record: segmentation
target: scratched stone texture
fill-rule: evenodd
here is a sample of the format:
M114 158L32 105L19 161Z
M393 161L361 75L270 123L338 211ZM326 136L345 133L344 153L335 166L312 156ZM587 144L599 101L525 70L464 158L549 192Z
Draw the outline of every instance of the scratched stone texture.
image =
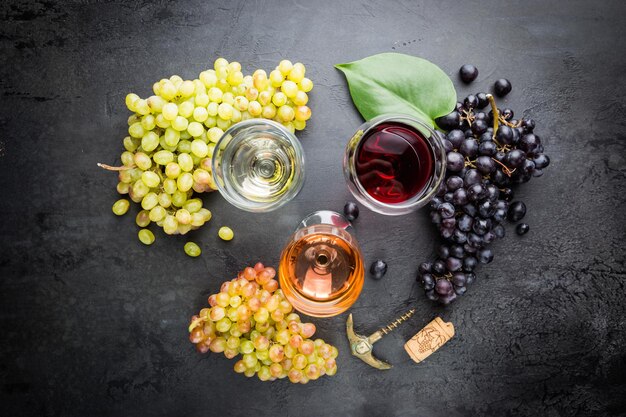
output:
M6 0L0 3L0 414L4 416L423 416L626 416L626 245L626 56L625 1L408 1L226 1L18 1ZM392 370L380 372L351 357L344 331L346 315L315 321L319 335L340 348L338 375L301 386L286 382L264 383L232 373L232 362L219 355L198 355L187 340L187 319L206 304L206 297L244 266L259 260L276 265L281 248L300 218L314 209L340 209L350 197L342 178L341 163L345 142L362 120L351 103L345 80L332 65L390 51L422 56L441 66L454 80L459 96L489 90L495 78L510 78L514 92L499 102L536 121L552 163L543 176L519 188L516 195L527 203L530 233L519 238L510 226L507 238L495 243L496 260L479 269L478 280L463 298L445 309L427 302L414 280L417 264L432 257L438 239L425 211L401 217L384 217L362 209L355 226L367 263L381 257L390 267L383 281L366 280L363 292L353 309L357 331L369 333L412 306L417 312L410 322L375 345L376 355L395 364ZM308 177L303 191L292 203L274 213L250 215L232 208L217 194L202 197L215 216L208 226L190 235L204 249L201 258L191 260L181 250L186 238L157 236L150 249L137 242L134 213L118 219L109 208L116 199L115 176L97 169L96 162L117 163L126 127L125 95L131 91L147 97L153 82L173 74L194 78L218 56L240 61L247 72L260 67L270 70L283 58L304 62L315 86L311 96L313 119L299 136L306 152ZM412 363L403 349L403 343L437 315L455 324L456 337L420 365ZM456 72L463 63L475 63L481 74L471 86L460 85ZM228 244L216 238L220 225L232 225L237 237Z

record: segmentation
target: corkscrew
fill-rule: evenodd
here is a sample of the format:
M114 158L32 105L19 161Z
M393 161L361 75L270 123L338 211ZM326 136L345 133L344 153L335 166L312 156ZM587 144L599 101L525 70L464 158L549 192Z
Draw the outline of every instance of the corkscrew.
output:
M371 366L381 370L389 369L393 366L386 362L380 360L373 356L373 344L395 329L398 325L410 318L414 313L416 309L412 309L394 321L369 336L363 336L354 332L353 326L353 318L351 313L346 321L346 328L347 336L349 340L352 354Z

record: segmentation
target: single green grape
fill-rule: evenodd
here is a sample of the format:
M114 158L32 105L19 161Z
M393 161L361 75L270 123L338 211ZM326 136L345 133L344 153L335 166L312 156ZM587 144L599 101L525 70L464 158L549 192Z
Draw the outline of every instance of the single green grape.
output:
M144 129L144 130L149 131L154 129L156 125L156 121L155 117L150 114L148 114L143 117L141 121L141 124Z
M272 96L272 102L275 106L280 107L286 104L288 98L287 97L285 93L281 92L278 92Z
M154 242L155 238L154 234L148 229L141 229L138 233L138 237L141 242L146 245L150 245Z
M148 132L142 137L141 142L141 146L145 152L151 152L156 149L159 145L160 144L159 140L159 136L153 131L149 131L151 132Z
M163 221L163 229L166 234L173 234L177 231L178 227L178 223L175 217L171 215L167 215Z
M187 127L187 131L192 137L196 138L201 136L204 132L204 127L201 126L203 125L197 122L191 122Z
M206 143L199 139L195 139L191 144L191 150L192 154L200 158L203 158L207 156L208 152L208 146Z
M196 243L192 242L187 242L184 246L184 250L187 255L191 257L196 257L200 255L201 254L201 250L199 246ZM230 320L226 319L224 319L229 321L228 326L229 327L224 330L219 330L222 331L227 331L230 326Z
M289 122L293 120L295 116L295 112L293 108L291 106L287 105L282 105L278 110L277 112L277 116L281 121L285 122Z
M128 211L130 204L128 200L126 199L119 199L113 204L112 209L113 213L119 216L123 215Z
M182 170L186 172L192 171L193 167L193 160L191 156L187 153L180 153L178 156L178 163Z
M178 177L176 181L177 181L177 186L180 191L184 192L188 191L192 188L193 184L193 177L191 173L187 172L185 172Z
M140 138L144 136L145 132L144 128L143 127L140 122L135 122L129 126L128 132L131 137Z
M281 91L289 98L294 98L296 95L298 91L298 87L296 83L292 81L288 80L287 80L282 83L281 87Z
M153 159L157 164L162 165L167 165L172 162L174 158L174 154L171 152L166 150L162 150L157 152L153 155Z
M146 186L150 188L154 188L158 186L160 184L161 180L159 176L154 172L150 171L146 171L142 173L141 179Z
M220 118L225 120L229 120L232 118L233 112L233 108L231 104L223 102L219 105L218 110L218 114Z
M299 83L300 90L306 93L310 92L312 90L313 86L313 82L309 79L305 77Z
M144 210L150 210L156 206L158 205L158 198L157 194L153 192L150 192L144 196L142 200L141 205Z
M181 132L181 137L183 137L183 133L182 132L186 130L188 126L188 121L185 117L181 116L177 116L172 122L172 128L180 132Z
M195 108L194 102L190 101L185 101L178 105L180 106L179 107L178 116L185 117L183 118L188 118L192 115Z
M137 138L133 138L129 136L126 136L123 141L123 144L125 149L130 152L134 152L140 146L140 142Z
M201 123L205 122L209 116L209 115L208 111L206 107L196 107L193 112L193 118L196 122Z
M232 229L228 227L224 226L219 229L218 234L218 235L221 239L225 241L229 241L233 239L234 235L234 233Z
M148 210L141 210L137 215L135 221L138 226L143 228L147 227L150 223L149 212Z

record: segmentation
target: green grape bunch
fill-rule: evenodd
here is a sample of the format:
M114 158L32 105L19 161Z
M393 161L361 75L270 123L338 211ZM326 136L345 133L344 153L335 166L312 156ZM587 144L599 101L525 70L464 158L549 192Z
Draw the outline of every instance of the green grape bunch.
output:
M258 262L254 267L248 267L239 273L238 277L223 283L219 293L211 295L208 299L210 307L202 309L199 314L192 317L189 327L189 339L200 353L214 352L223 354L231 360L241 354L241 358L234 364L234 371L250 377L255 375L263 381L287 378L293 383L305 384L324 375L333 376L337 371L336 359L338 355L337 348L326 343L321 339L311 339L317 329L313 323L302 323L299 315L294 312L291 304L284 296L275 277L277 271Z
M303 64L282 60L269 75L260 68L251 75L243 76L240 63L218 58L214 63L214 69L204 70L195 80L184 80L177 74L153 84L154 95L144 99L133 93L127 95L125 101L127 108L133 113L128 119L128 134L123 141L124 151L121 156L121 166L98 164L102 168L118 172L117 191L143 207L135 219L138 226L145 228L151 223L156 223L167 234L185 234L211 220L212 214L194 194L217 190L212 174L211 160L217 142L228 128L239 121L255 118L271 119L283 124L292 133L304 129L312 114L308 105L308 93L313 89L313 82L305 76L306 69ZM128 212L130 202L125 197L114 203L112 210L117 216ZM155 238L144 231L139 237L144 244L151 244Z

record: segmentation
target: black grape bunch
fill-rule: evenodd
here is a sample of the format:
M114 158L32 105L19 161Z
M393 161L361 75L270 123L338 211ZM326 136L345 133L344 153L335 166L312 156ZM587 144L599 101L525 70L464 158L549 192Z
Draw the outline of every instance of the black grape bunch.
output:
M436 120L439 127L448 132L443 140L447 155L447 167L446 178L430 205L430 219L437 227L444 242L438 247L436 259L432 262L424 262L419 267L417 280L424 289L428 299L447 305L466 292L467 288L476 279L475 270L478 265L490 263L495 256L489 245L496 239L505 237L504 221L518 222L526 215L526 205L521 201L514 201L514 186L528 181L534 177L540 177L551 161L545 152L539 136L534 133L536 123L530 118L516 119L510 108L498 109L493 95L484 93L473 95L468 95L462 102L458 102L454 111ZM511 83L505 79L499 79L494 85L494 93L501 98L511 91ZM479 73L463 66L460 72L461 78L466 81ZM519 235L526 234L530 228L526 223L519 223L516 230ZM487 105L492 108L487 112Z

